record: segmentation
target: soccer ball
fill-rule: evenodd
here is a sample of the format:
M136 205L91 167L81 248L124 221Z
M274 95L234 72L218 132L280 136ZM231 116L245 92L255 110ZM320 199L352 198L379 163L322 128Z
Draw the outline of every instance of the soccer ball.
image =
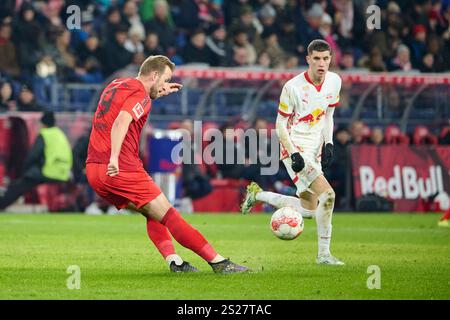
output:
M304 227L304 223L302 215L297 211L290 207L284 207L275 211L271 217L270 226L273 234L280 239L285 240L292 240L298 237L302 232Z

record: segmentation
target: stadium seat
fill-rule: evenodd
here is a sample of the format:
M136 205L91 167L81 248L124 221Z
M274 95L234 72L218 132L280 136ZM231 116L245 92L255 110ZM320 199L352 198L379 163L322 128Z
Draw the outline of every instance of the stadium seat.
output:
M434 145L438 144L438 138L430 132L428 128L426 126L420 125L415 127L413 134L413 141L415 145Z
M391 124L393 125L386 126L384 134L385 142L387 144L400 144L405 145L409 144L409 137L401 132L400 128L396 125Z
M42 184L36 187L36 190L39 201L39 204L46 205L49 212L66 211L77 211L77 202L79 195L81 191L80 187L73 183L67 182L69 183L50 183Z

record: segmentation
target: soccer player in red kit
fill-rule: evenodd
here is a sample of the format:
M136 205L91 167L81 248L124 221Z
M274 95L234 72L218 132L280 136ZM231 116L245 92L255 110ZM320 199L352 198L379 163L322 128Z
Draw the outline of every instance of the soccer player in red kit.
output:
M193 251L209 263L215 273L232 273L249 271L246 267L238 265L216 253L214 249L198 231L187 223L167 199L145 170L138 154L140 134L147 120L151 107L151 100L179 91L182 86L176 83L169 83L175 66L166 56L151 56L142 63L137 78L124 78L114 80L104 89L94 116L86 163L86 172L89 183L97 194L119 209L126 208L139 212L147 218L147 232L150 238L168 263L171 271L176 272L197 272L198 270L187 262L182 260L175 252L171 236L183 246Z

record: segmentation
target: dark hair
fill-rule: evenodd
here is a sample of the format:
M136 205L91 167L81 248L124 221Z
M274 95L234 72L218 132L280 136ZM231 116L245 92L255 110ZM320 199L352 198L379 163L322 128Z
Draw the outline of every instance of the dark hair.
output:
M44 111L44 112L41 118L41 123L42 123L48 127L53 127L55 124L55 119L54 112L50 111Z
M315 39L317 40L314 40L309 44L307 49L308 55L311 55L313 52L314 51L322 52L329 51L331 55L331 53L332 53L330 45L325 41L320 39Z

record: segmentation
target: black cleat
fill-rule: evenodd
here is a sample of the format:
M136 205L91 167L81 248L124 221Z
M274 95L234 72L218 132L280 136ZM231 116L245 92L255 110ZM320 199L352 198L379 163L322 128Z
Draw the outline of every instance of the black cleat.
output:
M170 264L170 271L172 272L179 273L183 273L200 272L199 270L187 262L185 261L180 265L176 265L175 261L172 261Z
M234 263L228 259L226 259L222 261L217 263L209 263L215 273L229 274L232 273L241 273L250 271L250 269L244 266L241 266Z

